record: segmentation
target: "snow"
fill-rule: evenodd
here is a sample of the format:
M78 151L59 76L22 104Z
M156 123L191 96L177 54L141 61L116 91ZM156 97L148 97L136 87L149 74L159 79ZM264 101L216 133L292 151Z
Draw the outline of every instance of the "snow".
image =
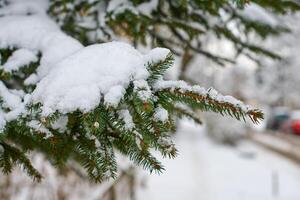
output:
M142 3L137 6L137 9L140 13L150 16L153 10L157 8L159 2L157 1L159 0L150 0L150 1Z
M143 80L133 81L134 86L134 90L137 91L138 96L143 102L147 102L149 99L153 97L152 92L147 82L148 81Z
M17 117L26 112L25 106L28 102L30 97L27 93L26 95L21 91L13 90L9 90L4 84L1 80L0 83L0 95L2 102L1 104L2 108L6 108L9 110L5 112L1 109L0 110L0 130L3 129L7 122L17 119Z
M0 18L0 27L6 27L0 30L0 48L8 48L12 47L23 48L35 51L39 51L43 54L40 62L41 66L39 66L38 71L39 78L41 78L48 73L52 65L68 55L69 55L82 48L83 46L76 40L68 36L61 31L56 24L50 18L45 15L30 15L26 16L18 15L14 15L10 16L5 16Z
M4 117L4 114L2 110L0 110L0 130L1 130L5 127L6 123L6 121Z
M159 107L155 109L154 118L156 120L164 123L168 121L169 116L168 111L161 107Z
M108 106L117 107L120 101L124 95L126 91L122 85L117 85L110 88L110 89L104 97L104 101Z
M37 83L39 79L37 75L38 74L31 74L29 77L24 80L24 84L27 85L33 85Z
M18 95L14 94L10 91L7 88L3 83L3 82L0 81L0 95L3 102L2 106L6 108L12 109L12 110L17 108L21 102L21 98Z
M174 89L176 88L180 88L182 92L187 91L194 91L202 95L206 94L206 90L205 89L200 87L198 88L194 88L186 83L186 82L180 80L178 81L157 81L155 85L154 84L154 89L157 90L161 90L170 88ZM195 90L196 89L198 90Z
M285 158L260 147L252 143L246 141L242 143L236 148L225 146L221 146L209 140L206 135L202 127L193 124L189 121L181 121L175 140L176 146L179 151L179 156L173 160L162 160L167 170L161 175L147 175L145 181L145 186L142 190L138 191L138 199L149 200L172 200L193 199L216 200L294 200L300 199L300 194L299 190L300 184L300 166L291 162ZM276 190L276 184L274 187L276 176L278 181L278 190Z
M134 128L134 125L132 117L127 109L122 109L124 110L121 110L118 112L119 116L125 123L125 129L130 131L131 130Z
M107 104L116 105L120 100L121 96L131 80L147 79L148 73L144 64L144 56L131 46L125 43L119 42L111 42L109 43L99 44L88 46L57 63L46 77L41 80L38 84L32 95L34 103L40 102L44 105L42 109L44 115L49 115L57 110L63 113L71 112L78 109L84 112L88 112L98 106L103 94Z
M246 6L242 13L242 15L254 21L257 21L272 25L273 26L277 25L279 23L275 20L277 19L269 13L264 9L256 4L252 3L250 5Z
M25 112L25 106L24 102L28 101L28 96L25 96L25 100L26 101L22 102L21 94L13 90L9 90L3 83L4 82L0 81L0 95L2 102L2 108L7 108L8 110L9 111L5 112L1 109L0 110L0 130L2 130L6 124L6 123L15 119L23 113Z
M9 122L16 119L21 115L26 113L26 109L25 107L29 101L30 99L30 95L26 94L23 99L23 101L19 104L12 110L6 113L5 113L4 117L7 122Z
M56 130L58 130L62 133L66 131L67 129L68 117L66 116L60 116L52 125L51 123L51 127Z
M10 15L14 14L16 15L35 14L45 14L47 9L48 9L49 4L48 0L25 0L27 1L21 0L8 0L8 3L10 3L1 9L0 7L0 15Z
M152 49L150 53L148 55L147 53L146 60L150 63L157 63L165 59L166 59L167 55L171 52L169 49L157 47L157 48Z
M46 134L45 138L49 138L49 137L53 136L51 132L52 131L50 131L42 125L40 121L34 120L31 121L27 123L28 127L30 127L34 130L38 132L40 132Z
M116 15L117 14L122 13L126 10L128 10L135 14L142 14L150 16L152 12L152 11L156 9L158 5L158 0L153 0L147 1L136 6L133 5L131 1L125 0L111 0L108 5L107 10L108 12L112 12Z
M127 4L130 3L126 0L127 1L121 0L111 0L109 3L108 7L107 8L108 12L114 11L115 10L121 5L127 3Z
M27 49L19 49L15 51L14 51L12 55L12 56L9 57L6 63L2 66L4 70L9 72L18 70L22 67L28 65L33 62L37 62L38 60L36 53L37 52L33 52Z
M108 12L112 12L115 16L116 15L120 13L122 13L126 10L128 10L132 12L133 13L138 14L138 12L131 2L127 0L111 0L108 5L107 10Z

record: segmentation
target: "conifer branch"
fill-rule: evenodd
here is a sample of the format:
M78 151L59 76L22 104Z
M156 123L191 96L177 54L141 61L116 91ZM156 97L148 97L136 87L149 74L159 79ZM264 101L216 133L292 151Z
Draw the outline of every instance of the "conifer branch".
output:
M263 119L263 114L260 110L256 109L252 109L248 107L243 105L240 101L234 99L234 102L230 101L226 97L222 96L215 96L216 94L210 93L210 90L203 92L203 89L201 92L198 90L203 88L196 88L196 90L191 87L185 87L183 88L179 86L175 87L177 83L172 82L170 85L157 90L157 95L165 101L171 102L173 101L183 103L194 108L199 109L203 111L212 111L218 113L222 115L229 115L239 120L242 119L245 121L245 117L248 116L254 123L258 123L259 121Z
M30 161L24 153L22 152L17 148L10 145L6 143L2 142L0 145L4 148L4 152L0 155L0 167L4 173L10 173L15 165L17 165L21 166L24 171L31 177L35 180L39 182L41 181L42 177L42 176L32 165Z
M165 59L160 61L161 62L155 63L148 63L147 70L149 71L150 75L147 80L147 82L151 85L157 80L163 76L165 74L166 70L172 66L174 62L174 58L172 53L169 53Z

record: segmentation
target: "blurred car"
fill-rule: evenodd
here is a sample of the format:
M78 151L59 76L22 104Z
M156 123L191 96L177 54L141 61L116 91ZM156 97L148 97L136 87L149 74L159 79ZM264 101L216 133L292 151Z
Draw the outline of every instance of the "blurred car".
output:
M269 129L275 131L282 129L282 126L288 122L290 118L290 116L289 109L285 107L276 107L271 111L270 116L267 122L267 129Z

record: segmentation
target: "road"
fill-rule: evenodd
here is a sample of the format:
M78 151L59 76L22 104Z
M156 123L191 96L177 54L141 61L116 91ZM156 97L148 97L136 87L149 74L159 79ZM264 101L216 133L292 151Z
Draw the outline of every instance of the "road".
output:
M184 122L181 124L175 141L179 150L180 154L175 160L163 160L167 170L163 175L156 175L146 176L147 180L146 186L138 194L138 199L145 200L246 200L300 200L300 165L297 164L267 149L248 141L242 143L236 148L218 145L212 142L205 136L204 131L190 123Z

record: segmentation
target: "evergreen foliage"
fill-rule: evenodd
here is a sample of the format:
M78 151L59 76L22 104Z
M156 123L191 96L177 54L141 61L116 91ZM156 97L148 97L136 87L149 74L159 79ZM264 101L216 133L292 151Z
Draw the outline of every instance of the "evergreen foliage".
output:
M149 74L148 79L143 81L132 80L127 88L124 96L117 106L106 105L102 100L96 108L89 112L76 111L67 113L56 112L46 117L42 115L42 104L26 104L26 95L21 95L27 112L16 119L7 122L0 134L0 168L5 173L9 173L15 165L21 166L27 174L37 181L41 180L42 176L32 165L28 156L32 151L39 151L44 153L54 166L61 169L70 161L74 161L82 165L91 179L97 182L116 177L117 172L117 161L115 155L116 151L125 155L136 164L152 172L161 173L164 169L161 163L151 154L151 150L159 151L164 157L175 158L177 151L170 137L170 132L175 130L176 118L186 116L198 123L202 123L194 111L210 111L231 116L239 120L249 118L256 124L263 118L263 113L259 110L245 106L240 102L218 94L213 89L205 90L197 86L190 86L184 82L178 81L164 81L163 76L168 68L173 65L173 54L168 54L164 59L145 64ZM222 65L233 60L215 55L202 48L202 38L211 33L216 36L231 41L235 46L238 54L244 54L252 58L252 53L262 54L274 58L280 58L277 54L251 43L246 39L253 33L264 38L271 34L277 34L286 31L285 27L271 25L246 18L239 13L248 0L213 0L170 1L158 0L156 5L148 13L139 6L148 2L150 7L152 1L142 0L130 0L110 10L108 4L113 1L51 0L48 12L57 22L66 33L75 38L85 45L101 42L106 42L118 37L127 38L137 46L141 44L148 46L162 46L171 49L174 54L180 54L189 51L203 55ZM36 84L24 84L25 80L36 71L40 63L41 57L41 51L37 56L37 60L11 71L6 71L0 67L0 79L4 88L13 91L21 89L25 94L30 94L36 88ZM275 2L271 0L253 1L258 4L280 14L300 9L299 4L294 1L279 0ZM4 65L18 48L4 48L0 49L0 66ZM0 92L0 111L6 113L11 111ZM229 22L238 24L239 30L244 37L236 36L228 26ZM55 128L55 124L65 118L67 119L66 129L62 130ZM4 9L8 2L0 0L0 7ZM221 12L230 17L226 20L221 16ZM124 114L132 119L126 118Z

